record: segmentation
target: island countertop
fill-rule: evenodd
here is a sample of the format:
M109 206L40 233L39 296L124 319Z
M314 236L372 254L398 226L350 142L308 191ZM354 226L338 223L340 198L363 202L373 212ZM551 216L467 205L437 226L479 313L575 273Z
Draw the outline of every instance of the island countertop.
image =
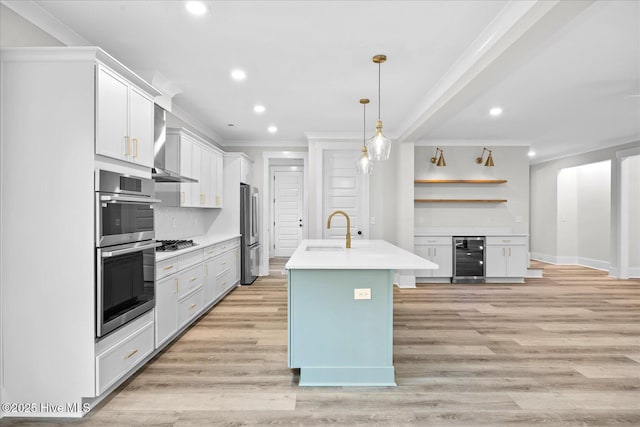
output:
M427 269L437 269L438 265L401 248L382 240L353 240L350 249L345 249L345 241L341 239L325 239L323 240L303 240L285 266L288 269L333 269L356 270L404 270Z

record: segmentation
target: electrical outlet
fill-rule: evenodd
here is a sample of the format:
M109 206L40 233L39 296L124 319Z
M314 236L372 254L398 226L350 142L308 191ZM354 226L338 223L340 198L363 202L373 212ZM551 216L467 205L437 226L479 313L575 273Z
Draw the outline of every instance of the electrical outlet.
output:
M355 290L354 288L354 299L357 300L364 300L362 299L370 300L371 298L371 289L369 288L359 288L361 289L356 288Z

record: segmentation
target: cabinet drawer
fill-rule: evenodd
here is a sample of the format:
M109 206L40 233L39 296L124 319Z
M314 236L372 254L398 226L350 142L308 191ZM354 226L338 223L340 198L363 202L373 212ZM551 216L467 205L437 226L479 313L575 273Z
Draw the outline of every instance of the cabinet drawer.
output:
M233 275L231 271L227 269L227 271L217 277L216 276L215 293L215 297L217 298L224 293L231 287L234 285Z
M219 253L216 247L216 245L212 245L203 249L204 255L204 260L210 259Z
M204 307L204 292L202 288L201 288L178 303L178 327L181 328L197 315L199 314Z
M217 276L226 272L234 265L234 252L230 251L225 253L221 255L215 260L216 276Z
M196 288L203 285L204 281L204 266L202 264L187 270L179 273L178 282L178 298L181 298Z
M178 271L178 257L173 257L156 263L156 280L162 279L162 278L172 274Z
M97 392L100 395L121 378L148 355L154 350L154 325L153 321L146 324L141 328L130 335L122 341L107 350L96 358Z
M452 236L414 236L414 245L447 245L452 246Z
M183 255L178 256L178 269L182 270L197 264L203 261L203 249L198 249L200 250L193 251Z
M527 236L486 236L486 245L527 245Z

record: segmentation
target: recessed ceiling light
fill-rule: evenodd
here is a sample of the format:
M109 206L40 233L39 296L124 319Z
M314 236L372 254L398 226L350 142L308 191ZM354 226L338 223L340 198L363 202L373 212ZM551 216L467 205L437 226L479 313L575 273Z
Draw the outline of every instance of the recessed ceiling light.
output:
M492 107L489 112L491 116L495 116L494 117L502 115L503 109L499 107Z
M185 7L191 14L199 16L204 14L207 12L207 8L205 4L200 1L188 1L185 3Z
M254 108L253 108L256 113L260 114L265 112L266 108L262 105L255 105Z
M531 149L528 153L528 156L531 157L535 156L537 154L533 151Z
M269 133L276 133L278 129L277 127L272 125L273 126L269 126L267 130L268 130Z
M227 126L230 127L235 127L235 124L231 123L228 123Z
M240 69L234 69L236 70L232 70L231 75L232 79L237 81L241 81L245 79L246 77L246 72Z

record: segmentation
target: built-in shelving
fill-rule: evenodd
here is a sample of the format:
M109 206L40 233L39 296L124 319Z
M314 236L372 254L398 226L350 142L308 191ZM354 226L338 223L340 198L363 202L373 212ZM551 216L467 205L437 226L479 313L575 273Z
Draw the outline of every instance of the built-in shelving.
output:
M505 199L413 199L417 203L441 203L445 202L454 203L505 203L508 201Z
M468 180L466 179L460 180L444 179L439 180L414 180L415 184L456 184L460 183L471 184L500 184L508 182L505 180L480 179L472 179Z

